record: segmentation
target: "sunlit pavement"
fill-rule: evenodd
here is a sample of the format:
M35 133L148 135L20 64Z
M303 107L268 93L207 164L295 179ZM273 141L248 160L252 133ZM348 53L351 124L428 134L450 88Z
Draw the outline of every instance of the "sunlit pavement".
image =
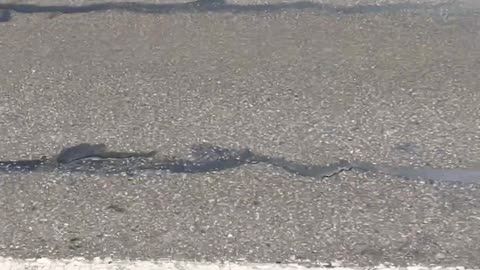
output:
M238 1L218 6L169 6L157 1L151 13L142 5L107 7L101 12L63 12L59 10L24 9L4 13L0 28L0 155L2 159L33 158L56 153L64 146L83 142L106 143L116 150L157 150L163 155L185 156L193 143L208 142L228 147L248 146L255 151L308 163L326 163L342 159L356 159L393 164L431 165L437 167L480 167L480 98L478 74L480 67L480 19L474 1L435 7L441 1L426 1L421 5L392 1L325 1L319 6L272 3L270 9ZM480 268L480 190L475 186L434 185L378 175L346 172L329 179L314 181L263 165L252 165L213 174L169 175L148 178L71 176L54 174L0 175L0 257L44 260L107 257L117 260L133 259L148 262L161 259L189 262L238 262L282 265L290 263L320 267L340 267L415 266ZM24 4L87 5L93 1L17 1Z

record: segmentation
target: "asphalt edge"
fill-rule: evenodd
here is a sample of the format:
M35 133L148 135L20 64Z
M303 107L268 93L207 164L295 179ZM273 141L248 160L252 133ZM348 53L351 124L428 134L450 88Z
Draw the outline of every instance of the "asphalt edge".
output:
M426 266L418 266L398 267L383 265L368 267L344 267L339 264L325 264L325 266L311 267L305 266L298 264L240 263L235 263L231 262L225 263L213 263L165 260L153 261L123 260L114 260L109 258L88 260L80 257L79 258L55 260L46 258L32 259L17 259L10 257L0 257L0 269L5 270L103 270L333 270L424 270L474 270L474 268L458 267Z

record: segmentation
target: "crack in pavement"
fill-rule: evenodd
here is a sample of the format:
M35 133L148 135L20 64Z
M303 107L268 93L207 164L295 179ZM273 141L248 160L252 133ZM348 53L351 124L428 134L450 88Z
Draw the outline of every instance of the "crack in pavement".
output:
M199 12L213 12L220 13L229 12L233 13L270 12L289 10L304 10L308 9L321 11L331 14L365 14L386 12L421 11L433 10L434 14L439 13L435 9L441 9L447 7L452 7L452 3L425 4L417 3L402 3L379 5L368 5L340 6L329 4L316 3L309 1L299 1L291 3L263 4L248 4L244 5L230 4L223 0L198 0L193 2L181 3L166 3L160 4L132 2L110 2L96 3L78 6L62 5L42 5L30 4L10 3L0 4L0 22L6 22L10 21L12 17L11 12L28 14L43 13L70 14L112 11L123 11L146 14L192 13Z
M328 177L332 177L344 171L356 170L354 171L379 173L414 180L425 180L437 182L446 182L470 184L480 184L480 169L473 168L469 169L458 168L450 169L426 167L417 168L413 167L378 165L369 162L340 160L334 163L325 165L307 165L281 158L258 154L247 148L241 149L229 149L205 143L191 146L191 159L181 159L173 157L167 157L160 159L155 158L157 151L143 152L122 152L108 151L106 144L96 144L82 143L77 145L62 149L59 154L50 159L43 155L40 159L0 161L0 172L12 173L25 172L47 172L80 173L100 175L116 175L121 174L131 176L139 176L158 175L165 172L178 173L202 173L225 170L249 164L265 163L281 168L288 172L296 175L318 179Z

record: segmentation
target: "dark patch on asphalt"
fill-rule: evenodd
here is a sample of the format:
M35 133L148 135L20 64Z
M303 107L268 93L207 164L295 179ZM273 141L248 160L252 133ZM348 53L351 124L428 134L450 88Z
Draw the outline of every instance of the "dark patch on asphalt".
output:
M107 151L107 146L104 144L93 144L83 143L72 147L65 148L58 154L56 158L56 162L60 164L66 164L78 160L93 157L106 159L113 158L115 159L120 158L131 158L135 157L146 158L155 156L157 152L156 151L144 152L119 152Z
M143 152L120 152L108 151L106 144L94 144L82 143L77 145L62 149L58 155L52 159L9 161L0 161L0 170L8 173L21 172L69 172L86 173L102 175L116 175L123 174L131 176L140 175L156 175L164 171L176 173L201 173L226 170L248 164L266 163L284 169L290 173L317 178L328 177L335 175L345 170L349 170L353 167L346 161L341 161L337 163L326 165L305 165L284 159L254 153L248 149L229 149L209 144L192 145L192 160L174 158L152 159L157 151Z
M78 249L82 247L81 242L81 238L77 237L74 237L69 240L69 248L73 250Z
M119 205L116 204L112 204L105 208L105 209L116 211L114 212L122 213L126 212L126 209L123 207Z
M55 157L55 162L50 162L45 158L38 160L0 161L0 170L8 173L19 172L55 172L53 171L84 173L103 175L118 175L122 174L131 176L148 175L159 175L164 171L176 173L203 173L230 169L248 164L264 163L278 167L296 175L318 179L334 176L344 171L355 170L367 172L379 172L385 174L413 180L424 180L454 183L475 184L480 183L480 169L448 169L425 167L419 168L381 165L377 165L370 162L341 160L338 162L326 165L306 165L280 158L255 153L248 149L229 149L209 144L194 145L191 147L193 160L181 159L151 159L158 152L154 151L146 152L118 152L108 151L106 144L93 144L84 143L65 148ZM115 163L110 159L120 159L121 163Z

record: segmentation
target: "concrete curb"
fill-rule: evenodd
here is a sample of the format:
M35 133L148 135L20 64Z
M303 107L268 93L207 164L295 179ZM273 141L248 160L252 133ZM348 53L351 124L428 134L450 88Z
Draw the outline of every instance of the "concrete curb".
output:
M269 264L239 263L208 263L180 261L136 261L104 259L95 259L90 261L82 258L55 260L45 258L35 259L22 259L6 258L0 257L0 269L5 270L101 270L181 270L328 270L334 269L339 270L364 270L368 269L375 270L427 270L431 269L440 270L466 270L469 268L461 267L443 267L439 266L433 267L418 266L400 267L392 267L381 265L373 267L367 267L351 268L333 265L321 267L308 267L297 264Z

